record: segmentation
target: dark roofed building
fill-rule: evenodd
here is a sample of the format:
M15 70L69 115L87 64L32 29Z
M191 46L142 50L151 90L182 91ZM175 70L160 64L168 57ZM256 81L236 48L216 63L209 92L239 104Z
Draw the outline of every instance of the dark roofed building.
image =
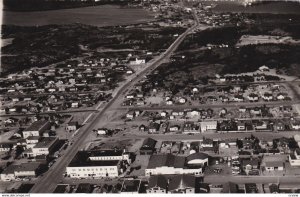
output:
M49 121L44 120L41 120L37 121L33 123L21 133L23 133L23 138L25 138L25 139L29 137L30 136L41 136L42 133L51 128L51 125Z
M158 175L154 176L151 176L149 180L149 183L147 189L147 193L167 193L168 181L166 177L162 175Z
M66 170L68 175L73 178L84 178L105 177L117 177L121 171L120 166L121 162L118 160L91 160L90 158L91 152L89 151L79 151L76 155L72 160Z
M195 193L195 177L192 175L188 175L182 174L184 175L177 175L173 177L170 178L169 182L168 191L171 193Z
M157 142L157 141L151 138L146 138L143 143L140 149L140 154L143 155L149 155L153 154L153 153L155 150L155 146Z
M125 179L123 182L122 186L121 193L136 194L139 193L141 184L141 180L135 180Z

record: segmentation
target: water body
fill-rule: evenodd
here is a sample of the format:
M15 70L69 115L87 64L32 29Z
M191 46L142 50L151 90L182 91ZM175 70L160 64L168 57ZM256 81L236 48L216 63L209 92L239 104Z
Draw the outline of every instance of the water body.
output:
M280 1L282 2L267 2L254 4L251 6L246 6L246 7L240 4L232 2L217 2L214 4L218 4L213 9L214 12L232 12L253 13L260 13L281 14L299 14L300 16L300 3L296 2L286 2Z
M68 9L45 11L25 12L21 12L3 11L3 24L15 25L24 26L38 26L54 24L66 24L79 23L96 26L110 26L132 24L144 22L154 19L153 15L149 11L139 8L122 8L116 5L101 5L103 6L86 7L80 8Z

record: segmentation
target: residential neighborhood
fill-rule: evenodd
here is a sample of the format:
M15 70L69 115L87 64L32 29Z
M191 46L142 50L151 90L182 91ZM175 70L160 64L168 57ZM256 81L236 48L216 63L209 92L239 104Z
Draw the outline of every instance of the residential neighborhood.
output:
M37 17L28 24L26 16L21 26L18 20L8 20L3 23L0 75L0 192L5 193L38 193L75 194L79 193L124 194L210 194L214 193L231 194L280 194L297 195L300 191L300 85L299 74L300 15L291 11L300 7L299 2L213 1L179 1L175 0L125 1L40 1L33 10L26 10L32 17L44 12L51 19L42 21ZM19 17L27 8L5 2L5 15ZM278 6L277 12L264 5ZM292 7L287 11L281 11L288 5Z

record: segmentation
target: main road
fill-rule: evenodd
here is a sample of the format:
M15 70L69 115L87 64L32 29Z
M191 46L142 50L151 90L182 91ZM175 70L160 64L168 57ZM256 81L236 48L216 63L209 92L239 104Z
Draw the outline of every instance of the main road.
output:
M91 122L80 129L77 136L73 140L73 145L69 146L64 155L60 157L57 161L37 182L33 187L29 193L52 193L56 187L57 184L61 181L63 177L63 173L65 172L66 168L76 154L78 150L83 144L93 128L95 127L97 123L103 121L107 121L105 115L106 112L118 104L119 104L122 99L123 94L135 84L143 77L148 74L157 67L162 64L165 60L169 59L171 55L176 49L186 36L197 28L199 24L198 18L194 15L196 22L193 26L189 28L183 33L170 45L168 49L153 61L143 70L136 74L134 79L129 80L121 86L113 97L100 112L95 115Z

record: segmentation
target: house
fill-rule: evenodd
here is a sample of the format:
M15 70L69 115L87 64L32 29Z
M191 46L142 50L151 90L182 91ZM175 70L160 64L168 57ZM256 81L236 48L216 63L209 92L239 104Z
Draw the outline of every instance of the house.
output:
M138 194L140 191L141 184L141 180L135 180L129 179L125 179L122 184L121 193L130 194Z
M262 163L263 168L264 166L265 171L269 172L274 171L283 171L284 169L284 165L286 158L285 156L271 155L265 155L263 158Z
M126 114L126 118L130 120L133 120L135 116L135 112L134 111L130 111Z
M79 102L72 102L71 105L72 108L78 108L79 106Z
M129 62L130 65L136 65L145 64L146 62L146 60L145 59L141 59L135 58L136 59L132 58Z
M145 170L145 175L147 176L163 174L193 174L198 175L202 174L202 168L188 168L188 166L186 166L186 158L182 156L177 156L170 154L166 154L162 155L151 155L147 168Z
M244 159L241 164L244 171L245 171L248 175L250 171L253 170L259 170L259 160L257 159Z
M156 122L151 122L149 126L149 131L147 132L152 133L158 133L160 128L160 124Z
M0 175L1 181L10 181L15 180L16 176L15 178L15 174L14 172L17 167L17 165L11 165L9 166L2 171Z
M237 127L238 131L244 131L246 128L245 122L239 121L237 123Z
M244 113L245 113L247 109L245 109L247 108L242 106L239 108L239 112Z
M273 95L271 93L267 92L265 92L262 96L263 100L266 101L272 101L273 99Z
M97 134L100 135L106 135L108 133L108 129L104 128L98 128L97 130Z
M193 122L185 122L183 128L183 133L187 134L190 133L200 133L199 127L200 129L199 125L198 125Z
M116 177L121 173L120 166L120 161L118 160L91 160L90 157L91 153L86 151L79 151L75 156L67 167L66 170L67 175L71 177L72 178L89 178L110 177Z
M25 137L25 139L29 137L30 136L41 136L42 133L51 128L51 125L49 121L42 120L38 120L40 121L37 121L33 123L27 128L22 132L23 136L24 139Z
M155 146L157 142L157 141L151 138L146 138L143 143L140 149L140 154L143 155L149 155L153 154L153 153L155 150Z
M76 131L79 127L79 125L77 121L72 121L68 123L66 127L66 130L71 132L72 131Z
M169 127L170 132L176 132L180 130L180 126L178 125L174 125Z
M201 115L200 111L195 109L189 112L188 113L187 115L192 117L196 117Z
M280 93L275 97L279 100L284 100L285 99L287 95L282 93Z
M182 175L178 175L171 177L169 181L168 192L171 193L195 193L195 176L191 175L183 174Z
M169 100L165 103L168 105L173 105L173 101L171 100Z
M260 115L261 113L261 108L259 107L255 107L251 109L250 112L252 114L256 115Z
M300 121L298 120L293 120L292 119L291 124L292 129L297 130L299 130L300 128Z
M296 148L294 152L289 155L289 162L291 166L298 166L299 168L300 164L300 148Z
M271 162L267 162L266 161L265 166L266 171L270 172L271 171L283 171L284 169L284 163L280 161L269 161Z
M266 130L268 127L268 123L265 121L258 121L254 126L256 130Z
M213 140L208 138L204 138L202 142L201 143L201 147L210 148L214 147L213 146Z
M150 177L149 182L147 187L146 192L151 194L156 193L167 193L168 183L168 178L163 175L155 175Z
M233 97L233 101L238 102L243 102L244 101L244 97L241 95L236 95Z
M148 131L149 130L147 126L146 128L146 126L142 124L142 125L139 126L139 131L144 132Z
M207 154L200 152L196 152L198 153L189 154L191 155L187 156L186 161L188 166L194 166L194 167L196 166L201 167L208 166L208 158L209 158Z
M212 131L216 131L217 129L217 121L202 121L204 122L200 122L200 128L201 132Z
M13 146L13 144L11 143L0 143L0 152L8 152L12 150Z
M186 103L187 100L184 98L179 98L179 103L183 104Z
M269 67L268 67L264 65L260 67L259 68L258 70L262 72L266 72L270 70Z
M167 116L167 112L163 111L160 113L161 118L162 117L166 117Z
M258 94L252 93L248 95L248 100L252 102L257 102L259 100L259 96L257 95Z

